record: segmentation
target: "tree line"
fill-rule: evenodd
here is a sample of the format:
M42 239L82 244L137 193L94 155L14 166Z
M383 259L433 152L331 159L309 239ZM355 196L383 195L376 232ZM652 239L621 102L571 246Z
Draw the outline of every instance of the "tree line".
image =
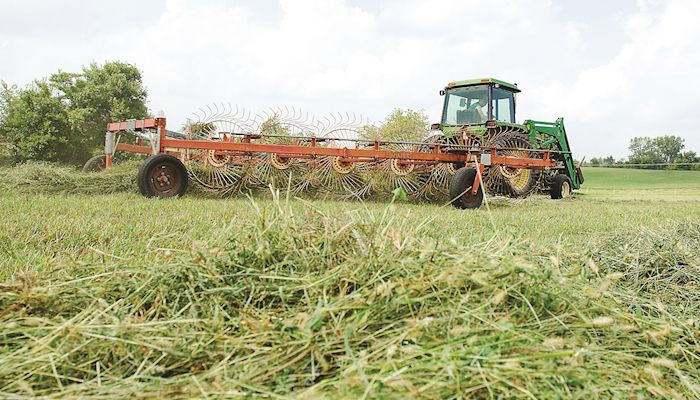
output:
M592 166L612 166L651 169L667 169L700 170L700 157L695 151L685 150L685 140L681 137L673 135L666 135L654 138L646 137L635 137L631 139L629 146L630 155L625 159L616 160L613 156L601 157L594 157L586 164Z
M146 106L147 92L143 85L141 73L135 66L121 62L108 62L102 65L93 63L76 73L59 71L46 78L36 80L26 87L11 86L4 82L0 82L0 159L4 158L6 163L19 163L30 160L40 160L80 165L92 155L103 151L105 126L110 121L132 118L144 118L149 115Z

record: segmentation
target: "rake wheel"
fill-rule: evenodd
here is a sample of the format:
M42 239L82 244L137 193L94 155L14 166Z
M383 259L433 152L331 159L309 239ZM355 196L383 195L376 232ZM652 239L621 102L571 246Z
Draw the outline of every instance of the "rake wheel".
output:
M346 175L354 171L355 167L356 167L356 163L345 161L339 156L331 157L331 165L334 171L340 174Z
M255 167L253 173L255 183L262 188L271 188L279 190L289 190L293 193L298 193L307 188L310 173L308 160L296 158L275 153L258 154L259 162ZM267 144L292 145L299 145L303 146L309 142L305 139L313 134L314 127L312 121L309 121L308 116L294 109L270 109L259 117L262 121L256 130L262 137L260 141Z
M448 195L449 185L455 173L460 166L455 165L451 163L437 163L426 166L415 172L416 179L418 183L418 187L414 194L415 197L428 199L443 198ZM425 144L420 147L420 151L430 153L434 151L434 146L441 145L444 151L448 145L461 145L462 139L456 135L448 137L443 134L437 134L428 137L422 142Z
M529 169L517 168L501 165L489 167L484 172L484 183L490 195L499 195L514 198L524 198L536 191L541 178L541 171ZM527 133L517 128L499 127L488 132L486 146L500 148L496 154L503 156L526 157L537 157L536 153L529 151L532 147L528 139Z
M82 171L87 173L90 172L99 172L105 170L105 155L98 155L89 159L83 166Z
M364 198L370 193L372 185L370 183L370 173L377 164L373 162L363 162L347 161L340 157L325 156L314 159L310 164L310 172L308 185L335 196L342 198ZM358 144L352 139L358 139L362 128L361 121L356 116L337 114L318 121L317 134L325 147L341 149L346 148L353 148Z
M208 192L220 195L231 195L236 193L242 189L250 178L251 174L252 166L255 162L251 157L230 157L226 163L210 163L208 157L197 157L196 155L186 158L184 164L186 165L188 175L197 186Z
M250 155L244 155L230 154L213 150L191 150L182 154L181 158L193 183L205 191L220 195L230 195L236 193L245 187L252 177L252 167L258 163L257 159ZM233 133L251 132L255 123L254 119L242 109L221 105L214 105L201 109L195 113L195 118L187 121L184 127L184 133L189 139L213 141L224 141L233 140Z
M390 162L390 168L391 172L398 176L406 176L412 173L415 169L415 164L411 163L403 163L397 159L391 159Z
M402 160L396 159L388 159L379 162L368 170L369 180L372 187L372 191L379 193L391 193L398 188L409 196L414 196L419 186L417 180L416 173L421 167L413 163L407 163ZM399 143L402 142L411 142L416 140L414 135L405 137L397 138L397 142L381 143L380 145L382 150L400 151L415 151L416 146L409 143ZM379 139L377 136L371 139Z
M285 157L275 153L270 154L269 163L275 168L279 170L287 170L293 164L294 160L293 158Z
M338 157L320 157L312 168L312 175L310 180L310 184L315 187L330 194L344 198L363 198L370 192L371 186L368 180L368 171L372 163L345 163Z

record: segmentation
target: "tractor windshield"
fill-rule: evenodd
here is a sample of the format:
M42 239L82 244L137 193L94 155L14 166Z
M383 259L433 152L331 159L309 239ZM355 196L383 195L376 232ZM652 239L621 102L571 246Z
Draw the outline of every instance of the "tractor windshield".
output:
M488 107L489 93L489 85L475 85L477 86L460 87L447 90L445 104L443 111L443 125L456 125L477 124L486 123L489 113Z

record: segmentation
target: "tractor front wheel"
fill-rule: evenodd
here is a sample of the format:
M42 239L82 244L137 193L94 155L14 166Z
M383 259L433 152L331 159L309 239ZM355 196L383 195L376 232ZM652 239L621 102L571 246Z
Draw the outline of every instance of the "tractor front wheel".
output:
M553 177L550 189L550 195L552 199L561 199L567 197L571 194L572 188L572 181L567 175L563 174L558 174Z
M472 189L477 177L477 171L475 168L463 167L457 170L451 180L449 186L449 193L452 205L457 208L462 209L474 209L479 208L483 200L483 190L481 186L475 195L472 193Z
M138 184L140 193L147 197L154 197L165 198L183 195L187 189L188 181L186 168L180 160L168 154L157 154L150 157L144 161L139 171L138 178Z

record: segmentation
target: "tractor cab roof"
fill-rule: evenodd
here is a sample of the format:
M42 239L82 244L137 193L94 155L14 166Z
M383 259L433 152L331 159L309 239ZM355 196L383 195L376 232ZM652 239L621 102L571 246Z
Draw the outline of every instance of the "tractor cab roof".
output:
M521 91L517 86L517 84L512 84L507 82L492 78L483 78L481 79L476 79L466 80L451 82L447 84L446 89L457 87L477 85L484 84L496 84L500 86L508 89L516 93Z

